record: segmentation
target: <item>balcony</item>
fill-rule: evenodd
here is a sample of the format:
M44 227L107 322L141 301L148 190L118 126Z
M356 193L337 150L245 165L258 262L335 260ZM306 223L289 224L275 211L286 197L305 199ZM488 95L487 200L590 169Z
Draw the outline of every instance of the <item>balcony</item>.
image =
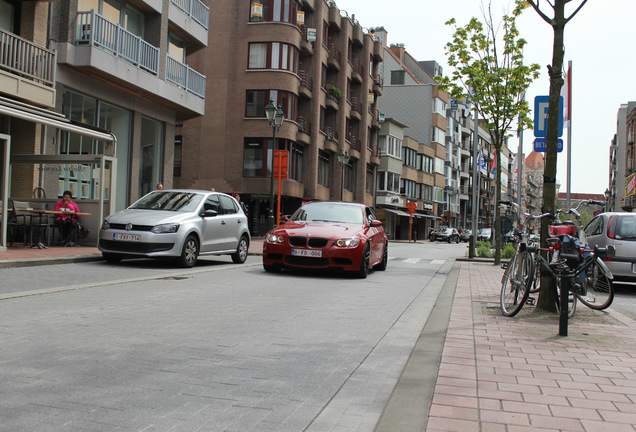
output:
M312 124L307 118L302 116L298 116L296 120L298 124L298 132L296 140L305 144L309 145L311 142Z
M361 115L362 105L358 97L352 97L349 102L350 102L351 106L351 118L360 121L361 119Z
M312 97L313 83L313 79L310 72L303 70L299 70L300 83L301 85L299 89L299 94L305 97L310 98Z
M347 141L349 141L350 145L350 149L353 150L360 152L361 150L361 140L357 137L352 135L348 135L347 137Z
M199 0L170 0L169 18L171 22L179 27L188 34L196 39L201 47L207 46L208 40L208 29L209 25L210 9Z
M203 99L205 98L205 84L206 80L205 76L186 65L167 55L166 72L166 81L170 82L179 87Z
M182 11L196 22L200 24L203 28L207 30L209 25L209 21L210 9L204 4L198 0L170 0L170 3L174 5Z
M333 42L328 45L328 65L334 69L339 71L340 69L341 60L342 56L340 51Z
M78 24L76 40L78 44L88 44L99 48L141 69L154 75L158 75L159 57L159 49L149 44L139 37L126 30L122 27L106 19L93 11L88 12L78 12Z
M67 64L79 70L83 70L104 80L128 89L133 94L140 95L175 110L183 120L204 114L205 98L205 77L186 65L168 56L162 57L161 50L92 10L88 12L77 12L77 27L75 44L63 43L58 45L57 59L59 64Z
M47 49L7 31L0 29L0 89L1 93L24 100L37 105L51 107L55 106L55 73L56 55L55 51Z
M373 74L373 90L376 94L380 96L382 95L383 85L383 79L379 74L375 74L374 76Z
M359 83L362 83L362 79L363 69L362 65L359 59L354 58L351 62L352 70L352 74L351 78Z

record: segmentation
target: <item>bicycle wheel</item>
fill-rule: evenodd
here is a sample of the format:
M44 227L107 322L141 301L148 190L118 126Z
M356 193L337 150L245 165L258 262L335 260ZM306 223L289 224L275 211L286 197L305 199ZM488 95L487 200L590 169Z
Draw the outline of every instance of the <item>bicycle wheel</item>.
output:
M574 291L581 302L590 308L597 310L603 310L610 306L613 301L614 295L614 289L612 280L606 275L606 268L602 262L599 263L600 259L596 258L594 262L586 269L585 278L585 283L580 291L576 290Z
M508 264L502 280L502 286L500 302L501 310L504 316L513 317L518 313L526 302L529 295L534 273L534 261L532 255L526 251L515 254Z
M577 296L570 292L568 294L568 318L572 318L576 310L577 300ZM560 304L561 287L561 278L557 276L555 287L555 298L557 311L561 312L560 311L561 302Z
M534 269L535 267L534 275L532 279L531 284L530 293L536 293L540 291L540 280L541 266L538 260L534 260Z

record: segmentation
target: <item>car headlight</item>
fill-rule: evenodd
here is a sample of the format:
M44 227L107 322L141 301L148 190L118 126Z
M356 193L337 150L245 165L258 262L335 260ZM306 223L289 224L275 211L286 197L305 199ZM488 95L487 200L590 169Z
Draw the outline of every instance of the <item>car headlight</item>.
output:
M110 225L108 221L106 220L104 220L102 225L101 228L102 230L106 230L110 229Z
M179 229L179 224L175 223L169 223L167 224L163 224L154 226L151 230L151 232L156 234L163 233L176 233Z
M272 233L268 233L266 237L266 241L270 243L282 243L284 242L284 238L283 236Z
M340 239L336 240L335 245L339 247L355 247L359 245L360 240L355 238L343 238L345 239Z

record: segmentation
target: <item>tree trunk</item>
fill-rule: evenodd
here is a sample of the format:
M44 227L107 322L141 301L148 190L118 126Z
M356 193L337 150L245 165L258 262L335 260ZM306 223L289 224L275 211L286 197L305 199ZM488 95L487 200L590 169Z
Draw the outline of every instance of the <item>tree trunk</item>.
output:
M564 14L564 0L557 0L554 7L555 17L552 23L554 34L552 64L549 68L550 78L550 84L547 141L547 147L545 158L543 189L543 203L542 212L554 212L556 203L557 143L558 139L559 113L559 104L561 91L564 81L562 74L564 54L564 30L566 22ZM549 274L545 275L542 270L540 295L537 307L548 311L556 311L556 305L553 287L556 282ZM547 218L543 218L541 224L541 241L542 247L547 247L548 229L550 222Z

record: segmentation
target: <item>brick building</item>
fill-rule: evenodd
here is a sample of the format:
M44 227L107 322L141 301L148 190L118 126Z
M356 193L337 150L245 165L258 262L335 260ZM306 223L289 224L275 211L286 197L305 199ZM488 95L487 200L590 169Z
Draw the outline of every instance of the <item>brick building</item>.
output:
M256 237L267 232L270 206L271 165L273 150L288 150L288 178L282 182L281 212L286 215L297 209L304 200L338 200L363 202L374 206L375 169L379 163L377 139L380 126L377 101L383 90L378 68L383 58L382 44L351 15L339 9L333 0L218 0L215 5L210 25L208 48L190 57L191 64L207 76L205 115L185 122L177 134L174 183L177 187L203 189L213 187L218 191L241 194L241 199L247 203L251 230ZM265 110L270 100L284 112L284 121L273 144L273 130L266 119ZM338 163L338 152L350 156L346 164Z

